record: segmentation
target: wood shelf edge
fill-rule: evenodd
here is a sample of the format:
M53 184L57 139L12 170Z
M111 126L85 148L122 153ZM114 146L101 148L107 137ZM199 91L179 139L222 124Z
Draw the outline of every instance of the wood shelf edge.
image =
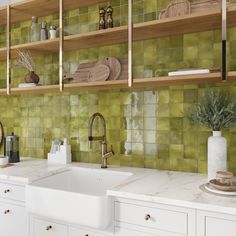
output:
M126 80L115 80L113 81L102 81L94 82L82 83L78 83L64 84L64 91L70 91L87 90L105 90L116 89L127 88L128 86L128 81Z
M55 92L59 92L59 85L42 85L44 86L40 86L28 88L11 88L11 94L14 95L24 94L39 93L46 93Z
M134 84L133 82L134 87L142 87L146 85L147 86L166 86L174 84L176 85L181 84L197 84L206 82L207 83L214 83L221 82L221 74L219 73L208 73L210 74L195 75L175 76L172 77L168 76L162 77L146 78L138 79L134 79Z

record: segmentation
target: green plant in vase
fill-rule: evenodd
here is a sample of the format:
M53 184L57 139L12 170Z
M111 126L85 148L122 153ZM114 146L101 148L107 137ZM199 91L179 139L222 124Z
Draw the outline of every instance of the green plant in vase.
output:
M218 91L208 87L204 90L204 95L202 99L196 106L194 112L190 114L190 119L193 123L205 126L210 128L213 132L213 136L208 138L208 180L214 179L217 171L225 171L227 168L227 142L225 138L221 136L223 129L228 127L236 123L236 103L232 101L232 99L229 94L221 90Z

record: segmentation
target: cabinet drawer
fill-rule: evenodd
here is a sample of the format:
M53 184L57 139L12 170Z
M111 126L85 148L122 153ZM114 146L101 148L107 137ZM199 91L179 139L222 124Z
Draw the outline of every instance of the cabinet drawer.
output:
M115 236L154 236L153 234L149 234L133 230L131 230L120 228L115 228Z
M115 220L121 222L153 229L175 233L180 234L188 235L188 216L187 212L180 212L170 209L161 208L157 207L151 207L136 205L128 203L124 203L116 202L115 205Z
M31 236L68 236L67 232L68 230L67 226L65 225L52 222L35 218L34 217L32 224L33 222L33 231Z
M106 236L106 235L95 232L83 230L72 227L70 227L69 230L69 236Z
M0 231L0 235L3 236L18 236L16 235L23 236L27 236L28 234L28 219L26 211L24 207L11 204L5 203L0 202L0 226L1 224Z
M25 188L24 186L20 186L11 184L4 183L0 183L0 197L3 198L13 200L20 201L24 202L25 200Z

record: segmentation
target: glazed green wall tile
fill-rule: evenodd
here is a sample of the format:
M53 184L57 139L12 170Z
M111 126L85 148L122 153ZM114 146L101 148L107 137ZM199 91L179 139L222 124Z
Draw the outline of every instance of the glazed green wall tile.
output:
M31 156L45 158L50 149L52 139L68 137L72 146L73 161L100 163L100 143L94 143L93 148L89 151L87 138L89 117L96 112L101 112L106 119L108 144L113 146L116 155L109 160L110 164L126 166L131 166L206 173L207 169L207 140L211 133L209 129L192 125L187 118L193 107L203 96L203 86L193 85L185 85L181 86L169 86L158 88L148 88L137 90L123 90L53 94L0 97L0 118L6 134L14 132L20 136L20 155L25 156ZM196 33L135 42L133 46L133 78L143 78L157 76L165 76L171 70L190 68L221 68L221 44L220 31L207 31L209 32ZM98 7L107 7L110 3L114 9L114 21L116 26L127 25L127 0L112 0L111 2L77 9L65 13L65 34L72 34L98 30ZM80 63L96 61L108 56L114 56L120 58L127 58L127 43L122 44L81 50L64 53L64 67L66 73L73 73ZM168 4L170 0L133 0L134 23L157 19L160 12ZM34 57L41 84L58 84L58 55L49 55L44 57ZM236 174L236 126L224 130L224 135L228 141L228 164L230 169ZM29 41L29 31L30 21L12 25L12 44L24 43ZM228 68L236 71L236 27L228 30ZM16 69L12 60L11 76L13 88L23 82L26 71L22 69ZM0 88L5 88L6 64L1 62L0 67ZM236 85L216 85L216 89L222 88L236 97ZM39 18L40 23L45 20L58 26L58 15ZM5 29L0 27L0 46L5 47ZM96 121L94 134L98 135L102 128Z

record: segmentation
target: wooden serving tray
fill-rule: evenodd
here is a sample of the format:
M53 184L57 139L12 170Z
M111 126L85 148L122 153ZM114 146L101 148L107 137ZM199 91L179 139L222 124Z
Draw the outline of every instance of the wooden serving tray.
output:
M223 183L222 183L215 179L209 181L210 186L214 187L216 189L223 191L228 191L228 192L232 191L236 191L236 181L232 181L231 184Z

